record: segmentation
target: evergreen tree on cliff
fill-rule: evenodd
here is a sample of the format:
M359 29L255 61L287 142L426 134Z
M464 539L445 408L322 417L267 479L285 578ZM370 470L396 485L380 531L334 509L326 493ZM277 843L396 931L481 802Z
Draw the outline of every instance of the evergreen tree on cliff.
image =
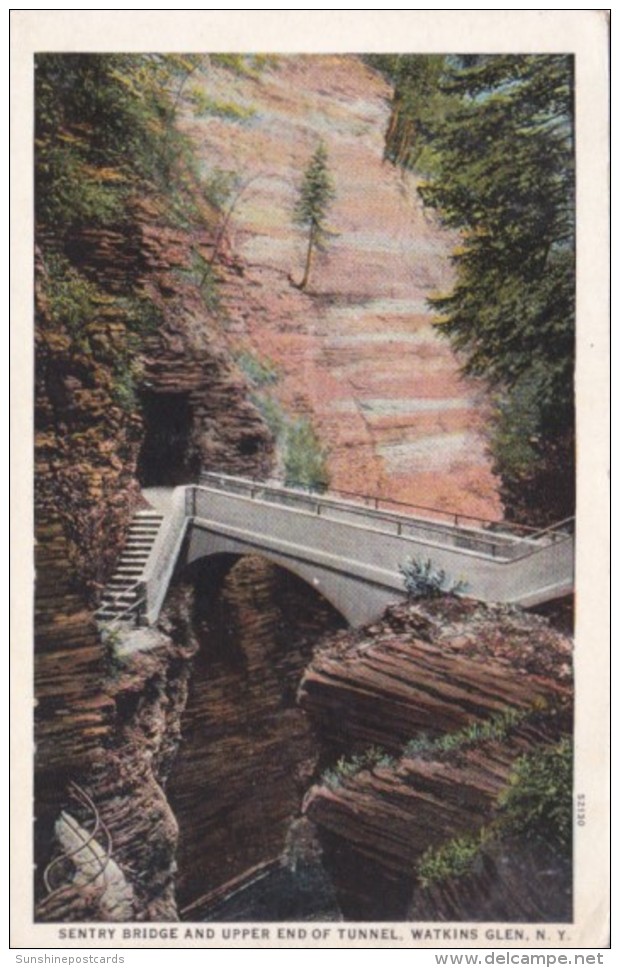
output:
M422 129L428 149L427 181L418 189L426 205L436 209L444 225L459 231L461 243L452 256L458 274L452 292L430 301L439 315L438 326L463 358L465 373L483 378L495 393L496 412L490 447L501 482L501 494L508 516L545 523L574 513L574 427L573 382L575 306L573 100L573 58L563 55L487 55L447 59L438 85L445 98L442 112L427 111ZM414 101L411 92L398 100L401 106ZM406 72L400 71L399 81L407 80Z
M315 249L322 247L326 236L325 224L328 211L335 197L333 182L328 167L328 156L326 147L321 140L305 170L294 210L293 217L296 224L308 229L308 240L304 272L299 288L304 291L308 283Z

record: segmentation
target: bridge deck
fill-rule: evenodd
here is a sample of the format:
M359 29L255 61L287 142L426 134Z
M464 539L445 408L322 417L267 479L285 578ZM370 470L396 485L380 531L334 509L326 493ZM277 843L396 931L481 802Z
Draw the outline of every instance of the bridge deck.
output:
M534 605L571 592L573 583L574 548L570 521L541 532L422 508L406 515L395 503L371 498L345 500L332 494L313 494L277 485L217 474L204 474L199 485L175 488L159 539L143 574L148 621L155 621L176 562L181 554L185 562L220 553L261 553L298 574L322 591L354 625L378 614L385 605L405 595L400 567L410 558L432 562L433 567L445 570L447 582L465 581L464 594L484 601Z

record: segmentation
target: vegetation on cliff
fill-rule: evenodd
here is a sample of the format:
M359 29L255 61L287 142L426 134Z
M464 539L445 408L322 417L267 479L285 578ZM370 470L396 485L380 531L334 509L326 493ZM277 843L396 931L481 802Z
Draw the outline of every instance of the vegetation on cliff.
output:
M323 247L327 233L325 224L328 211L335 197L335 191L332 178L329 171L327 150L323 142L320 142L305 169L294 211L294 222L308 230L307 248L303 278L299 284L300 290L305 290L309 280L314 251Z
M572 821L572 698L569 639L553 630L544 620L508 606L485 606L450 596L434 596L390 608L381 620L364 629L331 634L318 645L300 686L300 702L312 719L321 742L320 774L304 801L304 814L315 824L345 917L426 920L565 920L570 917Z
M68 559L75 577L90 601L96 601L122 543L128 515L136 499L136 464L145 416L141 401L146 380L145 361L171 324L182 327L173 344L196 356L187 341L197 340L180 320L187 312L199 318L203 341L220 309L216 266L224 213L237 186L230 173L198 165L192 140L179 130L180 110L190 105L196 78L209 69L209 59L201 55L41 54L36 56L35 123L36 335L37 508L40 523L51 513L59 517L68 540ZM269 435L249 406L246 410L246 436Z
M395 83L392 117L387 133L386 156L397 164L422 170L426 181L418 188L425 205L437 210L442 223L460 232L460 246L452 253L458 276L452 292L430 300L438 315L437 325L464 359L464 372L484 379L495 394L496 414L489 447L502 482L501 496L508 516L544 523L574 513L574 420L573 387L575 303L573 91L573 59L564 55L486 55L424 58L416 55L378 59L378 65Z

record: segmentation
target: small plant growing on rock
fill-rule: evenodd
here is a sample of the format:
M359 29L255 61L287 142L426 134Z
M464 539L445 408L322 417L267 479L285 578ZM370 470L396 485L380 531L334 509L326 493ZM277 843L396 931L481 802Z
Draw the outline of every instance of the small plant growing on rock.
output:
M405 564L398 567L403 576L405 588L410 598L414 599L421 598L436 598L443 594L460 594L465 590L466 584L461 579L449 585L445 571L441 569L435 569L430 559L422 562L410 557Z
M242 349L233 354L238 365L253 386L258 387L270 386L278 382L279 378L279 372L277 364L269 358L265 357L260 357L250 350Z
M508 738L513 730L532 717L534 711L526 709L520 710L510 708L484 722L474 722L455 732L449 733L433 738L423 733L408 742L405 746L403 752L408 757L441 756L475 747L486 742L499 742Z
M570 852L572 840L572 797L573 753L571 741L563 738L557 745L541 748L520 758L515 764L509 785L499 797L499 821L503 830L512 833L522 833L555 845L564 852Z
M285 482L286 486L296 486L320 492L327 490L329 483L329 473L327 467L327 455L310 421L306 417L301 417L289 425L286 438L286 449L284 458Z
M377 746L372 746L361 753L355 754L349 758L340 757L335 765L324 772L320 781L332 789L340 785L342 779L355 775L363 770L369 770L375 767L394 767L397 763L397 759L389 754L385 749Z
M437 848L429 848L422 856L417 866L418 877L422 887L426 888L434 884L453 877L460 877L471 872L482 847L487 839L487 833L484 829L476 835L465 835L453 838Z

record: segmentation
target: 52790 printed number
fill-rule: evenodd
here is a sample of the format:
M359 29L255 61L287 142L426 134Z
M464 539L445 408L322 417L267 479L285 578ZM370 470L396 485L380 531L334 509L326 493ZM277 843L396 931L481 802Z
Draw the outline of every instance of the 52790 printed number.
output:
M576 800L576 825L583 828L586 824L586 798L585 794L578 794Z

